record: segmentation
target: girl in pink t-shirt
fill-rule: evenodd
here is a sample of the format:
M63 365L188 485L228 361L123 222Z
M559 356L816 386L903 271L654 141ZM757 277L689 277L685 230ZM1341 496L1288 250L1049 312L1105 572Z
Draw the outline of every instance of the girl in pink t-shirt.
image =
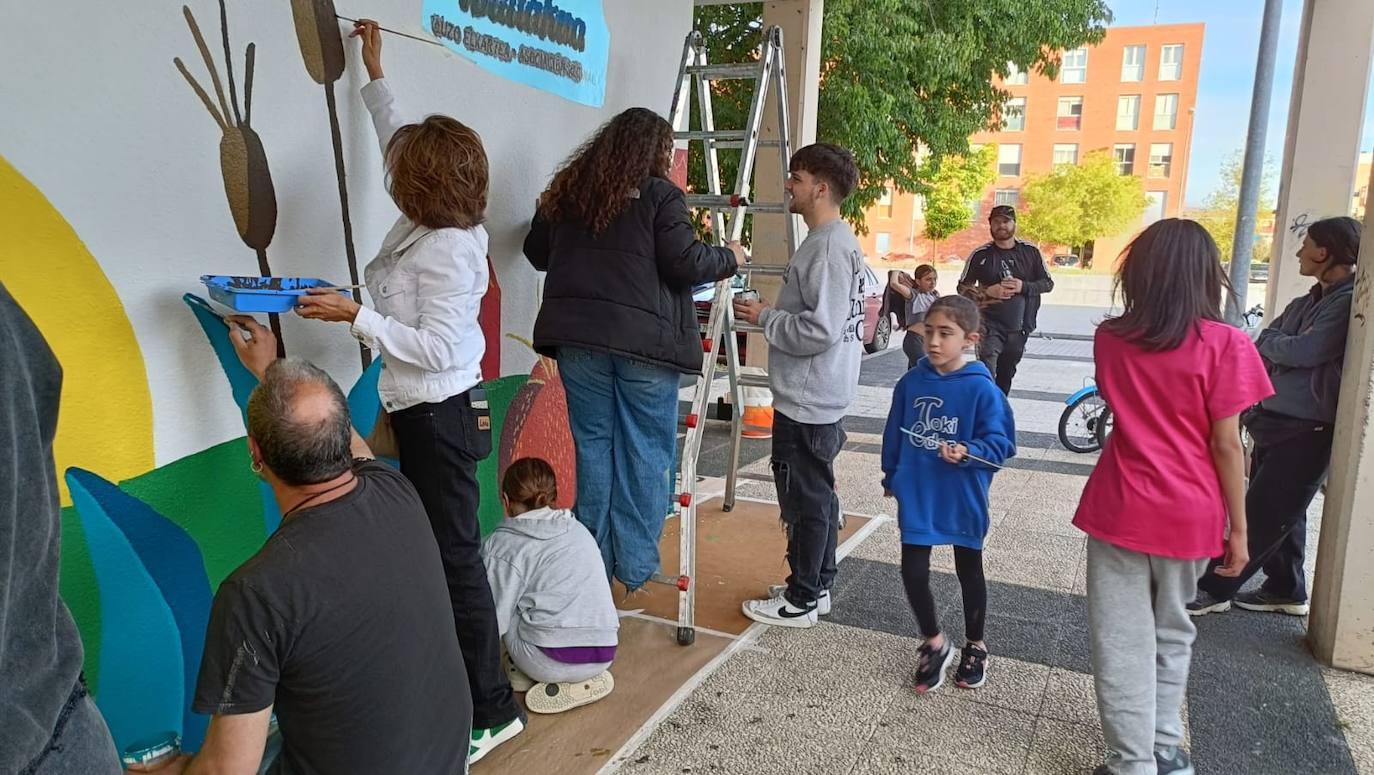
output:
M1114 429L1083 494L1073 523L1088 534L1087 587L1095 688L1109 758L1096 775L1146 775L1194 772L1182 743L1181 705L1184 697L1195 630L1186 609L1208 558L1226 555L1218 574L1235 576L1248 562L1239 413L1274 393L1256 348L1243 332L1221 322L1220 305L1226 284L1215 243L1201 226L1189 220L1168 219L1155 222L1130 244L1117 272L1125 312L1098 327L1094 348L1097 383L1114 416Z

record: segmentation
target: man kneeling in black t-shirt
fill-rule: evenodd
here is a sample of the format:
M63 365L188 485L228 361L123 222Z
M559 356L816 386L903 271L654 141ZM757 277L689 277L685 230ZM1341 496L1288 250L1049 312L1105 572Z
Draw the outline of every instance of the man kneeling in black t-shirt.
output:
M250 318L232 318L253 337L245 342L237 329L229 333L243 363L261 379L248 404L249 446L252 467L272 488L283 522L262 548L223 582L215 596L193 709L213 716L203 748L193 760L177 763L167 772L258 772L274 708L282 734L282 751L269 773L465 773L473 708L442 565L424 508L407 478L378 461L353 429L343 392L322 370L300 360L276 360L274 336Z

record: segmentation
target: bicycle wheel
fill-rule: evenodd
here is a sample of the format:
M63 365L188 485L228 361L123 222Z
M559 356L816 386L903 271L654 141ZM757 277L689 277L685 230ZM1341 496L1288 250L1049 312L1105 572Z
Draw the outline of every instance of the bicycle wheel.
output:
M1107 407L1099 392L1091 392L1082 396L1068 406L1061 415L1058 427L1059 438L1064 447L1075 453L1089 453L1097 451L1101 448L1105 433L1099 432L1105 418L1109 422L1110 416Z

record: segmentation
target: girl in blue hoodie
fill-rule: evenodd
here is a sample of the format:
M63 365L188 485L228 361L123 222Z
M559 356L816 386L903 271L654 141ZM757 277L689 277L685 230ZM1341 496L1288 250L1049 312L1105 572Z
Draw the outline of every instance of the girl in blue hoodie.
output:
M955 677L958 686L972 690L985 683L988 654L983 638L986 609L986 587L982 565L982 546L989 527L989 489L994 472L1015 453L1015 431L1011 409L987 368L979 362L964 363L963 352L979 340L980 314L975 303L961 296L944 296L933 303L925 317L925 356L897 383L883 441L882 460L884 494L896 497L902 542L902 573L907 596L925 640L920 646L915 689L919 695L940 687L955 653L938 624L928 577L932 546L952 545L962 591L967 642Z

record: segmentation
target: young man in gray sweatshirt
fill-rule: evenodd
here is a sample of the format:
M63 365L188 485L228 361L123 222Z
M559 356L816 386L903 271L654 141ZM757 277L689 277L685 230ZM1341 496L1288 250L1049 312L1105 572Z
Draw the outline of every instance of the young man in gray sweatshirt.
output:
M841 219L840 206L858 183L858 173L851 152L831 144L813 144L794 153L786 183L790 212L801 215L810 232L789 263L775 307L757 301L736 301L736 319L761 326L769 346L769 377L774 400L772 467L783 521L787 529L790 576L770 599L745 601L742 612L752 620L779 626L810 627L830 609L829 589L836 574L836 549L840 515L832 463L847 439L840 422L856 390L862 349L864 260L860 246L848 225Z

